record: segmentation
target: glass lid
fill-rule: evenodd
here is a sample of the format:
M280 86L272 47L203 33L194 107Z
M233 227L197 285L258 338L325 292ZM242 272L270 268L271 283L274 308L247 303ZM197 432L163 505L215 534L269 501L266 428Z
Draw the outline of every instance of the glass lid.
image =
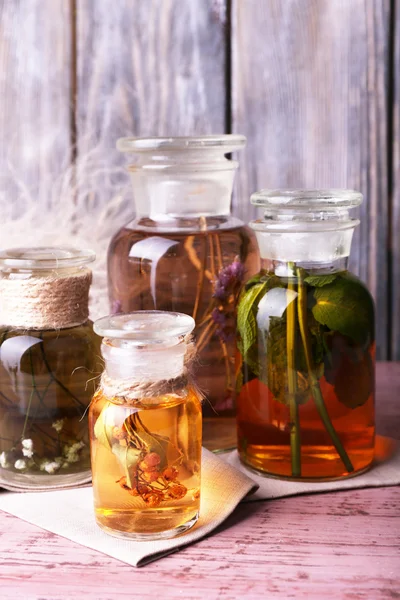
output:
M122 152L131 152L136 153L153 152L157 150L176 151L194 150L198 151L205 150L222 150L224 154L243 148L246 144L246 137L242 135L227 134L216 135L173 137L158 137L138 138L132 137L120 138L117 142L117 149Z
M0 251L0 267L35 270L43 270L69 268L75 266L81 266L94 261L96 256L93 251L88 249L80 250L70 247L55 247L45 246L43 247L32 247L28 248L22 247L3 250Z
M335 208L342 209L349 209L357 207L362 203L363 197L361 193L357 191L348 189L312 189L308 190L304 189L263 189L251 195L251 203L255 206L264 208L269 212L278 212L282 211L299 212L309 212L322 211L333 212Z
M103 337L114 339L123 339L135 342L139 345L148 344L152 344L173 345L180 342L182 337L192 332L195 326L195 322L193 318L185 314L175 312L155 311L136 311L131 313L106 316L94 322L94 329L97 334Z

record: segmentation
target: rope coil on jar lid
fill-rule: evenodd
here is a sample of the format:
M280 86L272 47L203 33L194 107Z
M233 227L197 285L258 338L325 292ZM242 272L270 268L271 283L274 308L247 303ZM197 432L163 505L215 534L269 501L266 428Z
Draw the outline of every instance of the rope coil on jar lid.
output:
M8 277L0 278L0 323L13 328L34 329L62 329L81 325L87 321L89 313L88 303L89 299L89 290L92 279L92 272L86 268L82 273L65 276L56 275L44 277L14 278Z

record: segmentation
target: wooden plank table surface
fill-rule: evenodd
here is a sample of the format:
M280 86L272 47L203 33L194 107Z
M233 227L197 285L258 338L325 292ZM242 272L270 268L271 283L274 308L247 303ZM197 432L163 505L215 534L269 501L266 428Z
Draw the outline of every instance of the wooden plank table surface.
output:
M239 598L254 599L319 599L374 600L400 598L400 487L389 487L312 495L241 505L226 523L212 536L147 566L137 569L36 527L0 511L0 598L18 600L64 600L84 597L88 600L119 600L144 597L149 598L227 600ZM377 371L377 424L379 433L400 438L400 363L379 363Z

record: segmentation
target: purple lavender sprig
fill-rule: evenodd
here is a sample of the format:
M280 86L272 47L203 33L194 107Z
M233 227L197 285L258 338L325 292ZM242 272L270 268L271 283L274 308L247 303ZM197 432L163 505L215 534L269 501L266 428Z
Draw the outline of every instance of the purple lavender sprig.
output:
M212 311L211 316L214 322L217 326L216 333L222 341L227 342L234 338L235 328L232 319L235 307L234 303L229 300L236 295L240 288L245 273L244 265L236 258L231 264L221 269L216 280L213 297L218 301L218 305Z
M111 310L111 314L113 315L116 314L121 313L122 309L122 305L121 301L117 299L112 302Z
M235 292L243 280L244 274L244 265L239 260L235 259L233 263L221 269L216 280L213 297L222 301L227 299L231 294Z

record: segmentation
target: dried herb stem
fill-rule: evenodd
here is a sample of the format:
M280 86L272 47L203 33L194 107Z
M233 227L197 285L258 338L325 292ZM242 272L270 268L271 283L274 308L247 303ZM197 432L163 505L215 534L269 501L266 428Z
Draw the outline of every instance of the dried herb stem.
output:
M292 477L301 477L301 449L300 428L298 404L296 399L297 383L297 376L295 360L296 332L296 304L293 298L294 286L294 281L290 278L288 283L287 306L286 312L287 316L287 329L286 333L287 353L287 370L288 392L288 400L290 415L290 436ZM295 266L289 263L289 268Z
M226 384L227 390L231 390L233 389L232 385L231 370L229 362L229 357L227 349L226 344L220 337L219 339L222 350L224 358L226 370Z
M196 320L201 298L203 293L204 282L205 274L207 263L207 233L204 239L203 258L202 265L199 271L199 275L198 277L196 295L194 307L192 317Z
M60 386L62 390L82 408L86 409L86 406L66 387L53 373L51 368L49 364L43 347L43 343L39 344L41 350L42 358L50 377L56 384Z
M307 367L309 382L317 410L325 427L331 438L333 444L348 472L355 471L350 459L335 430L326 407L319 384L318 378L316 377L312 358L310 342L307 330L307 324L308 320L307 315L307 297L304 282L304 277L301 269L297 269L298 285L298 295L297 299L298 309L298 319Z
M213 281L214 281L216 277L215 264L215 256L214 249L213 238L212 234L207 236L208 239L210 251L210 267L212 275Z
M219 270L223 268L223 263L221 247L220 241L218 235L214 235L215 242L219 266Z
M193 246L195 236L188 236L188 237L184 244L184 247L187 253L189 260L199 272L202 268L202 263L198 257L196 252ZM213 280L212 274L209 270L205 269L204 272L205 276L211 281Z
M198 341L197 342L197 348L198 352L202 352L201 351L208 341L212 336L216 327L215 323L212 321L210 321L206 328L203 331L199 337ZM211 330L211 335L210 333Z

